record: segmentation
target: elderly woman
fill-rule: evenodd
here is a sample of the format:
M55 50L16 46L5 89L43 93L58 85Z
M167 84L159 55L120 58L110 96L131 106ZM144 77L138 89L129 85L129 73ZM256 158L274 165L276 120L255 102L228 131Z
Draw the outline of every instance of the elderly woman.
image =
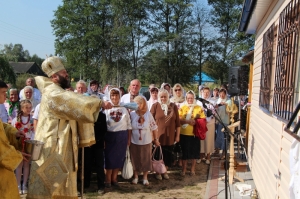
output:
M176 104L176 105L178 109L179 110L185 100L184 95L184 90L181 84L177 83L176 83L173 88L173 92L174 94L172 98L170 98L170 101Z
M31 101L32 105L32 112L33 114L35 107L40 103L35 99L34 99L33 95L33 91L34 91L32 86L25 86L23 90L20 94L21 95L21 99L26 99L30 101Z
M220 89L219 92L219 97L216 103L217 103L217 110L219 119L225 124L223 125L229 125L229 115L227 111L226 110L227 105L231 105L231 101L227 98L227 91L224 89ZM221 131L223 127L221 123L218 123L216 129L215 147L216 149L215 153L218 154L219 154L219 150L223 150L222 154L220 159L225 159L225 150L224 152L225 146L224 137L224 133Z
M194 131L195 119L204 118L206 118L205 114L203 110L200 106L196 104L195 93L192 91L188 91L186 94L186 100L183 105L179 111L180 120L181 126L180 137L180 141L182 152L182 169L181 176L184 176L186 172L187 168L187 160L192 160L192 164L190 172L190 175L195 175L196 158L197 159L201 158L200 157L200 142L198 138L194 136L193 129Z
M158 88L154 87L150 89L150 98L147 103L148 109L149 110L151 110L152 105L158 101Z
M174 142L179 142L180 128L180 123L177 106L173 103L170 102L169 98L169 94L167 90L161 89L158 93L158 102L152 105L151 112L156 122L158 129L159 141L162 147L163 153L164 162L166 166L170 166L173 164L172 153ZM160 174L155 176L158 180L162 180L162 176ZM164 179L169 179L167 172L163 174Z
M119 186L117 179L118 172L123 166L125 160L126 154L126 148L130 143L130 136L132 127L131 126L131 121L129 113L126 108L118 106L120 105L121 91L117 88L112 88L108 93L110 103L115 107L111 108L113 109L105 110L107 126L107 132L104 139L105 143L105 148L104 152L105 156L105 166L106 170L105 185L106 188L110 188L112 184L114 186Z
M15 88L11 88L9 91L9 99L7 99L5 104L4 104L8 114L8 123L12 123L10 122L17 116L19 109L19 97L18 90Z
M137 184L138 180L138 174L143 171L143 185L149 185L148 177L148 171L152 170L151 158L151 154L152 138L154 138L154 145L159 146L157 126L152 115L148 110L146 100L142 96L138 96L133 99L138 105L138 110L130 113L132 121L132 129L130 150L131 158L133 164L134 172L134 179L132 180L132 184Z

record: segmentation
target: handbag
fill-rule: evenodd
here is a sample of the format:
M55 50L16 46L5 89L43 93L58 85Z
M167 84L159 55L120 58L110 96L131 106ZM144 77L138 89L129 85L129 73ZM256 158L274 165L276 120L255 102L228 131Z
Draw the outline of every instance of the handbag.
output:
M126 156L124 164L122 171L122 177L125 179L130 179L133 175L133 168L132 163L130 157L129 147L127 146L126 152Z
M167 171L163 160L163 155L162 150L160 145L159 147L155 147L154 151L153 149L152 158L152 167L155 172L159 174L162 174L166 172ZM159 148L160 152L159 156L159 160L155 160L154 155L156 151L157 148Z

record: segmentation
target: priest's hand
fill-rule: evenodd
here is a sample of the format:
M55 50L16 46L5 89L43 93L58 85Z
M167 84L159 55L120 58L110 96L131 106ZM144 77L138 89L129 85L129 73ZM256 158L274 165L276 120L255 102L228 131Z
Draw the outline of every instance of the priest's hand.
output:
M24 132L18 131L18 133L17 131L15 135L17 139L22 138L20 137L25 137L26 136Z
M31 155L23 152L21 152L23 157L23 160L27 162L30 160Z
M102 101L102 108L105 109L111 109L112 108L112 104L110 102L106 101Z

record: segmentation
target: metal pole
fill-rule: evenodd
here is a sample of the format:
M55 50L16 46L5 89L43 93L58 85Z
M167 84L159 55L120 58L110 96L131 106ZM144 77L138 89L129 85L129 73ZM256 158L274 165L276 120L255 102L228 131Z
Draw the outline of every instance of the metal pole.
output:
M81 198L83 199L84 187L84 147L82 147L82 163L81 178Z

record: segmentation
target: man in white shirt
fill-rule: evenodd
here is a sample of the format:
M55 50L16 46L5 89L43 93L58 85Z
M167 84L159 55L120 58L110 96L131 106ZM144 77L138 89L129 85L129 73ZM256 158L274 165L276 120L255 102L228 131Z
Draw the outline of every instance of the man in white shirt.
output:
M122 103L128 103L133 102L133 99L137 96L139 95L139 91L141 87L141 82L137 79L135 79L130 82L129 91L127 94L123 95L120 101Z
M38 89L33 86L35 86L35 82L33 78L28 78L26 81L26 86L32 86L33 88L33 97L35 100L35 102L36 100L39 104L41 99L41 94L39 90ZM22 89L19 94L20 101L21 100L23 100L22 97L21 93L23 92L23 89Z

